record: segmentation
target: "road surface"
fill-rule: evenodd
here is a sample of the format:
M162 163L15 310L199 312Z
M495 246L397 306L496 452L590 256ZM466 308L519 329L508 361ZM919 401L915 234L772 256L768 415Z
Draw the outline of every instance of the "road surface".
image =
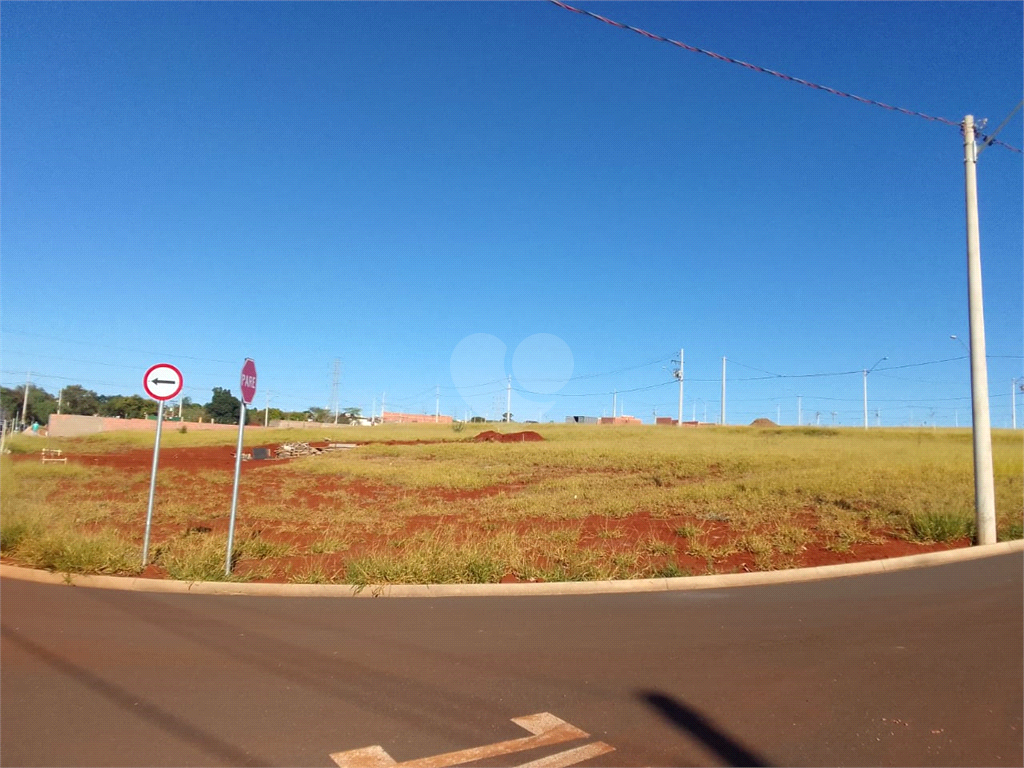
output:
M568 596L350 599L158 594L0 581L0 765L67 766L321 766L400 763L435 757L421 765L704 765L1021 765L1024 670L1022 557L1012 554L941 566L813 582L682 592Z

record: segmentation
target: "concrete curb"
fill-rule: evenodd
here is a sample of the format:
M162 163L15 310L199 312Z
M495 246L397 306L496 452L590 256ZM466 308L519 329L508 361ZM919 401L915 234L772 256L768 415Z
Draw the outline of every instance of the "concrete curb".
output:
M0 577L42 583L117 590L166 593L308 597L406 597L515 596L603 594L694 590L801 582L902 570L971 560L1004 554L1024 552L1024 539L988 545L919 554L890 559L777 571L673 578L607 581L495 584L393 585L368 586L360 590L350 585L327 585L212 582L191 582L96 575L66 574L0 564Z

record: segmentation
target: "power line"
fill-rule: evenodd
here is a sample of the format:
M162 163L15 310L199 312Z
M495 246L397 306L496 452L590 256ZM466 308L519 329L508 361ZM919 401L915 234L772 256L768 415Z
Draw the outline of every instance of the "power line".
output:
M590 17L615 27L633 32L654 40L670 44L680 48L761 73L771 75L778 78L865 104L959 128L962 123L942 117L938 117L892 105L852 94L819 84L696 47L618 22L588 11L571 6L557 0L549 0L552 4L569 11ZM995 143L1017 152L1022 151L993 139L990 143Z
M150 350L145 350L109 345L99 344L89 341L83 341L71 338L51 336L42 334L27 332L5 328L2 333L27 336L94 347L104 348L127 352L189 360L220 363L236 364L238 361L229 361L217 359L174 354L154 353Z

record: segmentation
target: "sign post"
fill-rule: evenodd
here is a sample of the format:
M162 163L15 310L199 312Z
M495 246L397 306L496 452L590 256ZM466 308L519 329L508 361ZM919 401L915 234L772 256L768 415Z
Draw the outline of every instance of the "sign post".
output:
M237 504L241 462L242 458L244 428L246 417L246 407L252 403L256 393L257 375L255 364L252 359L246 358L241 372L240 387L242 396L241 400L234 480L227 545L225 569L225 576L230 576L233 541Z
M182 373L174 366L169 364L158 364L148 368L143 381L146 393L152 398L159 401L154 449L143 546L142 563L143 569L148 563L148 551L154 501L162 426L164 402L173 398L181 392L183 385Z

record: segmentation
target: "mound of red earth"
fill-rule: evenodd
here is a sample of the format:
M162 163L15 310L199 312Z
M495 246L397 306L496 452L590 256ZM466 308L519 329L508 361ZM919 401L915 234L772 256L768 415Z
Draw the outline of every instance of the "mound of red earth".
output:
M774 422L769 419L765 418L759 418L751 422L751 426L757 426L772 427L777 426Z
M517 442L531 442L542 441L545 439L541 435L533 431L526 431L504 434L489 430L480 433L473 438L473 442L500 442L504 443Z

